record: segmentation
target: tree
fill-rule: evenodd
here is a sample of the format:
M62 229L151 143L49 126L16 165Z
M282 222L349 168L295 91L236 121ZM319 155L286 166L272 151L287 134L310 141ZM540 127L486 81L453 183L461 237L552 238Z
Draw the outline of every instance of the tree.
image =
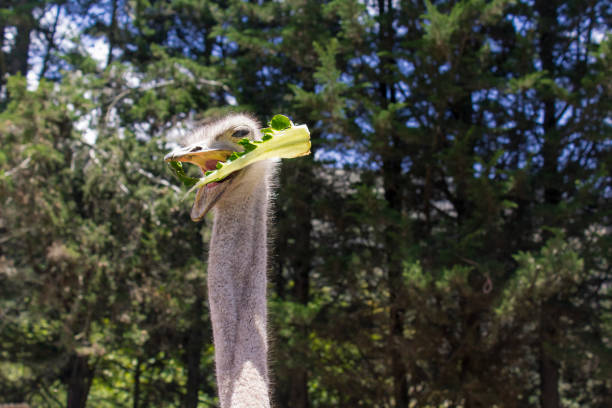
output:
M271 317L277 332L272 361L279 407L386 407L454 405L463 407L568 406L602 407L610 405L611 331L609 245L609 81L610 63L609 12L602 1L513 2L509 1L359 2L352 0L270 2L123 1L9 2L2 8L0 69L9 74L0 109L0 328L0 394L5 401L25 400L36 406L165 406L215 404L214 382L202 260L209 225L190 225L182 193L161 162L168 143L204 118L231 110L252 111L263 123L273 113L284 113L312 129L313 155L282 164L275 213L277 228L272 260ZM81 22L70 50L57 34L64 21ZM86 52L85 43L95 38L109 47L99 63ZM32 78L32 71L44 79L34 91L16 71ZM32 67L27 62L47 57L47 64Z
M486 388L503 395L509 384L516 384L515 394L540 395L542 406L557 404L560 360L552 361L546 350L563 328L547 319L542 337L528 344L531 361L538 361L521 369L539 373L541 390L537 392L533 383L521 383L510 378L498 383L482 380L483 367L474 359L495 363L501 344L526 347L518 336L490 348L491 356L483 356L483 347L494 339L486 329L495 319L490 308L504 296L499 291L518 271L514 254L522 250L538 250L551 238L547 228L561 228L575 238L604 223L605 217L575 224L585 208L597 208L602 198L581 194L569 187L587 178L600 185L608 177L595 168L606 166L600 137L606 133L603 117L595 121L595 133L576 133L563 116L571 110L573 122L590 123L592 116L570 108L590 100L588 111L606 110L601 88L579 102L585 90L567 80L565 72L583 72L585 63L598 73L607 51L586 63L582 56L605 45L588 36L564 35L564 49L544 38L550 31L592 33L602 10L595 3L585 8L593 19L556 20L555 26L528 4L469 1L426 3L426 11L411 3L402 3L398 9L383 3L372 6L362 18L343 22L340 40L344 47L330 48L321 57L320 92L295 91L298 102L318 113L327 127L340 127L360 153L362 178L370 171L383 188L366 197L384 203L385 212L374 217L375 247L393 249L379 264L385 265L389 293L390 372L397 406L406 406L409 399L405 381L419 403L442 403L449 400L467 406L489 406L500 401L488 399ZM411 289L400 281L392 257L396 257L401 272L403 263L416 261L452 297L444 301L435 295L425 322L444 322L435 333L418 322L410 311L429 303L420 297L418 304L407 301ZM552 184L558 189L562 179L567 188L555 194L577 205L570 210L562 201L550 202ZM564 70L548 71L538 59L551 53ZM566 49L574 44L578 58L561 62L556 50ZM556 129L563 127L566 134L559 143L560 132L537 119L548 111ZM519 15L541 27L538 36L518 23ZM446 356L443 360L417 358L426 350ZM576 170L583 167L575 161L591 162L590 176ZM355 25L366 32L363 43L352 35ZM460 369L440 372L450 357ZM596 289L597 295L583 287L583 291L600 298L606 294ZM576 306L575 300L557 298L556 304L567 302ZM511 352L507 364L519 363ZM431 348L431 338L444 339ZM438 361L424 370L424 361ZM414 24L423 14L424 24ZM572 2L565 9L577 11ZM322 74L336 72L334 79ZM584 279L593 272L584 270Z

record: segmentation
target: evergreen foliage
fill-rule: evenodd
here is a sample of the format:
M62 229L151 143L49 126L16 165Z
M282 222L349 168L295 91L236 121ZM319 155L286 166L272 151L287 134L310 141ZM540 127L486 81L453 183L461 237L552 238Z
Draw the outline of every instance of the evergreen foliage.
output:
M609 5L605 1L545 0L311 1L120 0L6 1L0 8L0 403L26 402L35 407L191 407L216 405L212 336L207 308L205 254L211 223L192 224L182 188L162 160L180 135L206 118L234 110L252 112L264 122L278 112L310 127L312 155L283 163L275 205L269 295L275 401L278 407L612 407L612 274L610 267L612 62ZM103 55L90 55L91 43L105 44ZM185 165L183 179L198 176Z

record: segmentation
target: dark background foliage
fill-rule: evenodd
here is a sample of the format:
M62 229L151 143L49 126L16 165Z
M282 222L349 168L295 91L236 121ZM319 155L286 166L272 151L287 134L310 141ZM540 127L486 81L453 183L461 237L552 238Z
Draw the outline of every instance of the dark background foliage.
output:
M26 402L35 407L191 407L216 405L212 336L207 309L205 256L211 220L196 225L189 220L189 202L161 159L180 136L206 118L230 111L251 111L264 123L279 112L311 127L313 155L283 162L275 206L269 297L275 403L280 407L612 407L612 276L610 260L612 58L609 2L592 0L333 1L149 0L4 0L0 12L0 403Z

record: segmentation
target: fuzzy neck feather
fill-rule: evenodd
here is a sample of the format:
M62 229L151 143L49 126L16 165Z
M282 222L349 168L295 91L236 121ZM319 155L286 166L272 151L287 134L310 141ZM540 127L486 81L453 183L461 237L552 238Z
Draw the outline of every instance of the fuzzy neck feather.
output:
M266 273L267 263L267 217L270 191L268 177L263 177L256 180L243 180L236 190L241 192L239 197L225 197L216 205L213 229L209 252L208 287L215 348L216 371L221 408L265 408L270 407L267 355L268 346L267 341Z

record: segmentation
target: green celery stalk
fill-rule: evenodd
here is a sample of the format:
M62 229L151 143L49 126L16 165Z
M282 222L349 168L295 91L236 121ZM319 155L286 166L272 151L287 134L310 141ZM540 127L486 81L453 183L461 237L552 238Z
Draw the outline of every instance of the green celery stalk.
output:
M302 125L296 126L289 122L289 127L282 130L278 130L271 127L262 129L263 137L263 141L251 141L247 139L242 139L239 143L244 147L244 151L234 153L224 162L218 162L216 170L209 171L191 188L190 192L212 182L217 182L222 180L232 173L258 161L274 158L294 158L310 154L311 143L310 140L310 135L307 125ZM274 126L274 121L272 121L270 126Z

